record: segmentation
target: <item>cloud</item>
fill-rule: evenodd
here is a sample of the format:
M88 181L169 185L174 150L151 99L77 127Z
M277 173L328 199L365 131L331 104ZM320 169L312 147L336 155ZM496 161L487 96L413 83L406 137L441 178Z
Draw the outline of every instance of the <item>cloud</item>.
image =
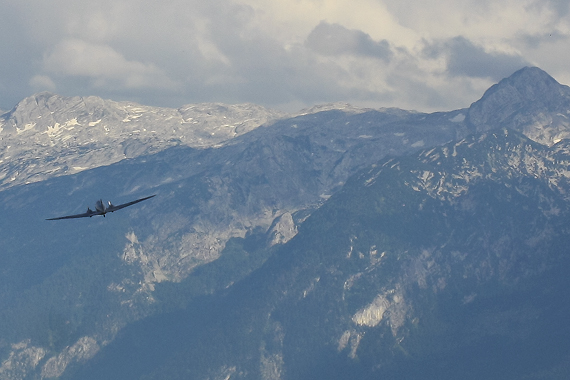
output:
M490 78L497 81L511 74L517 70L530 64L525 59L518 55L499 52L488 52L481 46L477 46L464 37L459 36L435 44L426 46L424 52L428 57L436 59L443 56L447 61L447 72L453 76L465 76L479 78Z
M48 89L66 95L92 95L137 101L145 104L177 107L183 104L210 101L234 103L251 102L294 109L332 101L345 101L368 106L396 106L421 110L448 109L465 106L477 99L489 85L527 64L540 66L561 81L570 82L570 70L567 64L570 53L570 14L567 0L403 0L339 0L334 2L318 0L166 0L159 2L148 0L95 0L80 2L70 0L30 1L0 0L0 33L0 47L5 52L0 67L4 74L0 79L0 108L8 108L33 91Z
M340 55L344 54L364 56L383 59L389 61L393 54L390 48L390 44L385 40L379 41L375 41L367 34L359 30L350 30L338 24L330 24L323 21L317 25L317 26L308 36L305 43L309 48L322 55Z
M83 77L90 78L96 87L124 87L128 89L137 89L149 87L167 88L175 86L173 82L159 69L155 65L129 60L109 46L104 44L95 44L76 39L66 39L55 46L53 50L44 57L43 68L46 72L60 76Z
M570 10L570 3L566 0L548 0L544 1L538 1L533 4L538 7L545 6L553 10L556 18L561 18L565 17L569 14Z
M52 92L56 91L57 87L55 83L49 76L45 75L36 75L31 78L29 84L33 88L35 92L48 91Z

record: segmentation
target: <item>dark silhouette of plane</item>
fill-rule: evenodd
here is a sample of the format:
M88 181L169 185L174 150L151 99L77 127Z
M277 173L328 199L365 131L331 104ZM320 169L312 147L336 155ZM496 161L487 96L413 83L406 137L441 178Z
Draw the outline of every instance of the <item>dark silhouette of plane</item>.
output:
M95 210L91 210L89 207L85 213L79 214L60 217L45 219L48 220L73 219L77 218L90 217L98 215L103 215L105 218L105 214L109 212L113 212L118 210L132 205L138 203L156 196L156 194L130 202L115 206L109 201L107 207L101 199L97 201L95 206Z

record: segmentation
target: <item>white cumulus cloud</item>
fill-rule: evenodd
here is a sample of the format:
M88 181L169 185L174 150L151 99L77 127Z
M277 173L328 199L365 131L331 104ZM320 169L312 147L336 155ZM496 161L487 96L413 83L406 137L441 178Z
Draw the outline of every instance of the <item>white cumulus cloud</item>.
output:
M102 44L89 43L78 39L67 39L57 44L43 59L43 69L47 72L59 76L83 77L90 78L96 87L124 87L128 89L155 88L173 87L174 83L155 65L127 59L121 54L108 45Z

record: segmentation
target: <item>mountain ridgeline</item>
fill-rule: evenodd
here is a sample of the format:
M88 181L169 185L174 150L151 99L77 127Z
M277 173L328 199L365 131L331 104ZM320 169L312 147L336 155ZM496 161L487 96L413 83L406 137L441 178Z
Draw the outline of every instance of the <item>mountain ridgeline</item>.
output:
M139 107L105 101L102 113L97 99L71 99L43 93L35 103L28 100L3 117L3 143L16 148L17 166L6 152L0 167L6 175L1 179L0 218L0 303L0 378L11 379L378 379L567 379L570 374L570 330L567 326L570 255L570 90L538 68L524 68L492 87L468 109L429 114L392 109L368 110L339 105L312 109L288 116L252 106L233 107L231 124L210 110L229 110L220 106L184 107L177 111ZM156 198L105 218L45 223L44 218L65 212L85 211L87 201L105 197L117 202L153 193ZM126 157L93 140L96 162L85 160L90 148L72 141L87 140L106 131L136 148ZM209 137L182 115L191 109L207 114ZM41 171L42 162L30 158L39 152L48 156L62 151L65 158L45 161L54 173ZM262 126L237 129L253 111ZM67 129L56 136L50 121L40 125L48 114ZM167 114L164 131L153 119ZM15 115L37 115L36 125ZM53 113L41 111L42 104L58 105ZM178 137L165 143L160 137L174 133ZM53 151L43 142L46 134L54 146Z

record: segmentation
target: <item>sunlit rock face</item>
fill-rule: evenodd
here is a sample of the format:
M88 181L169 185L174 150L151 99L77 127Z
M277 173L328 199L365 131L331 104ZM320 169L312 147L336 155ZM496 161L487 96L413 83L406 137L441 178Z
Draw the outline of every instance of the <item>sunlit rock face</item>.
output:
M23 100L10 111L0 117L0 187L6 187L43 180L54 176L67 175L132 158L155 153L170 147L179 145L202 148L211 147L248 132L269 121L286 116L284 113L252 104L226 105L213 103L189 105L176 109L145 106L130 102L117 102L96 97L64 97L50 93L40 93Z

